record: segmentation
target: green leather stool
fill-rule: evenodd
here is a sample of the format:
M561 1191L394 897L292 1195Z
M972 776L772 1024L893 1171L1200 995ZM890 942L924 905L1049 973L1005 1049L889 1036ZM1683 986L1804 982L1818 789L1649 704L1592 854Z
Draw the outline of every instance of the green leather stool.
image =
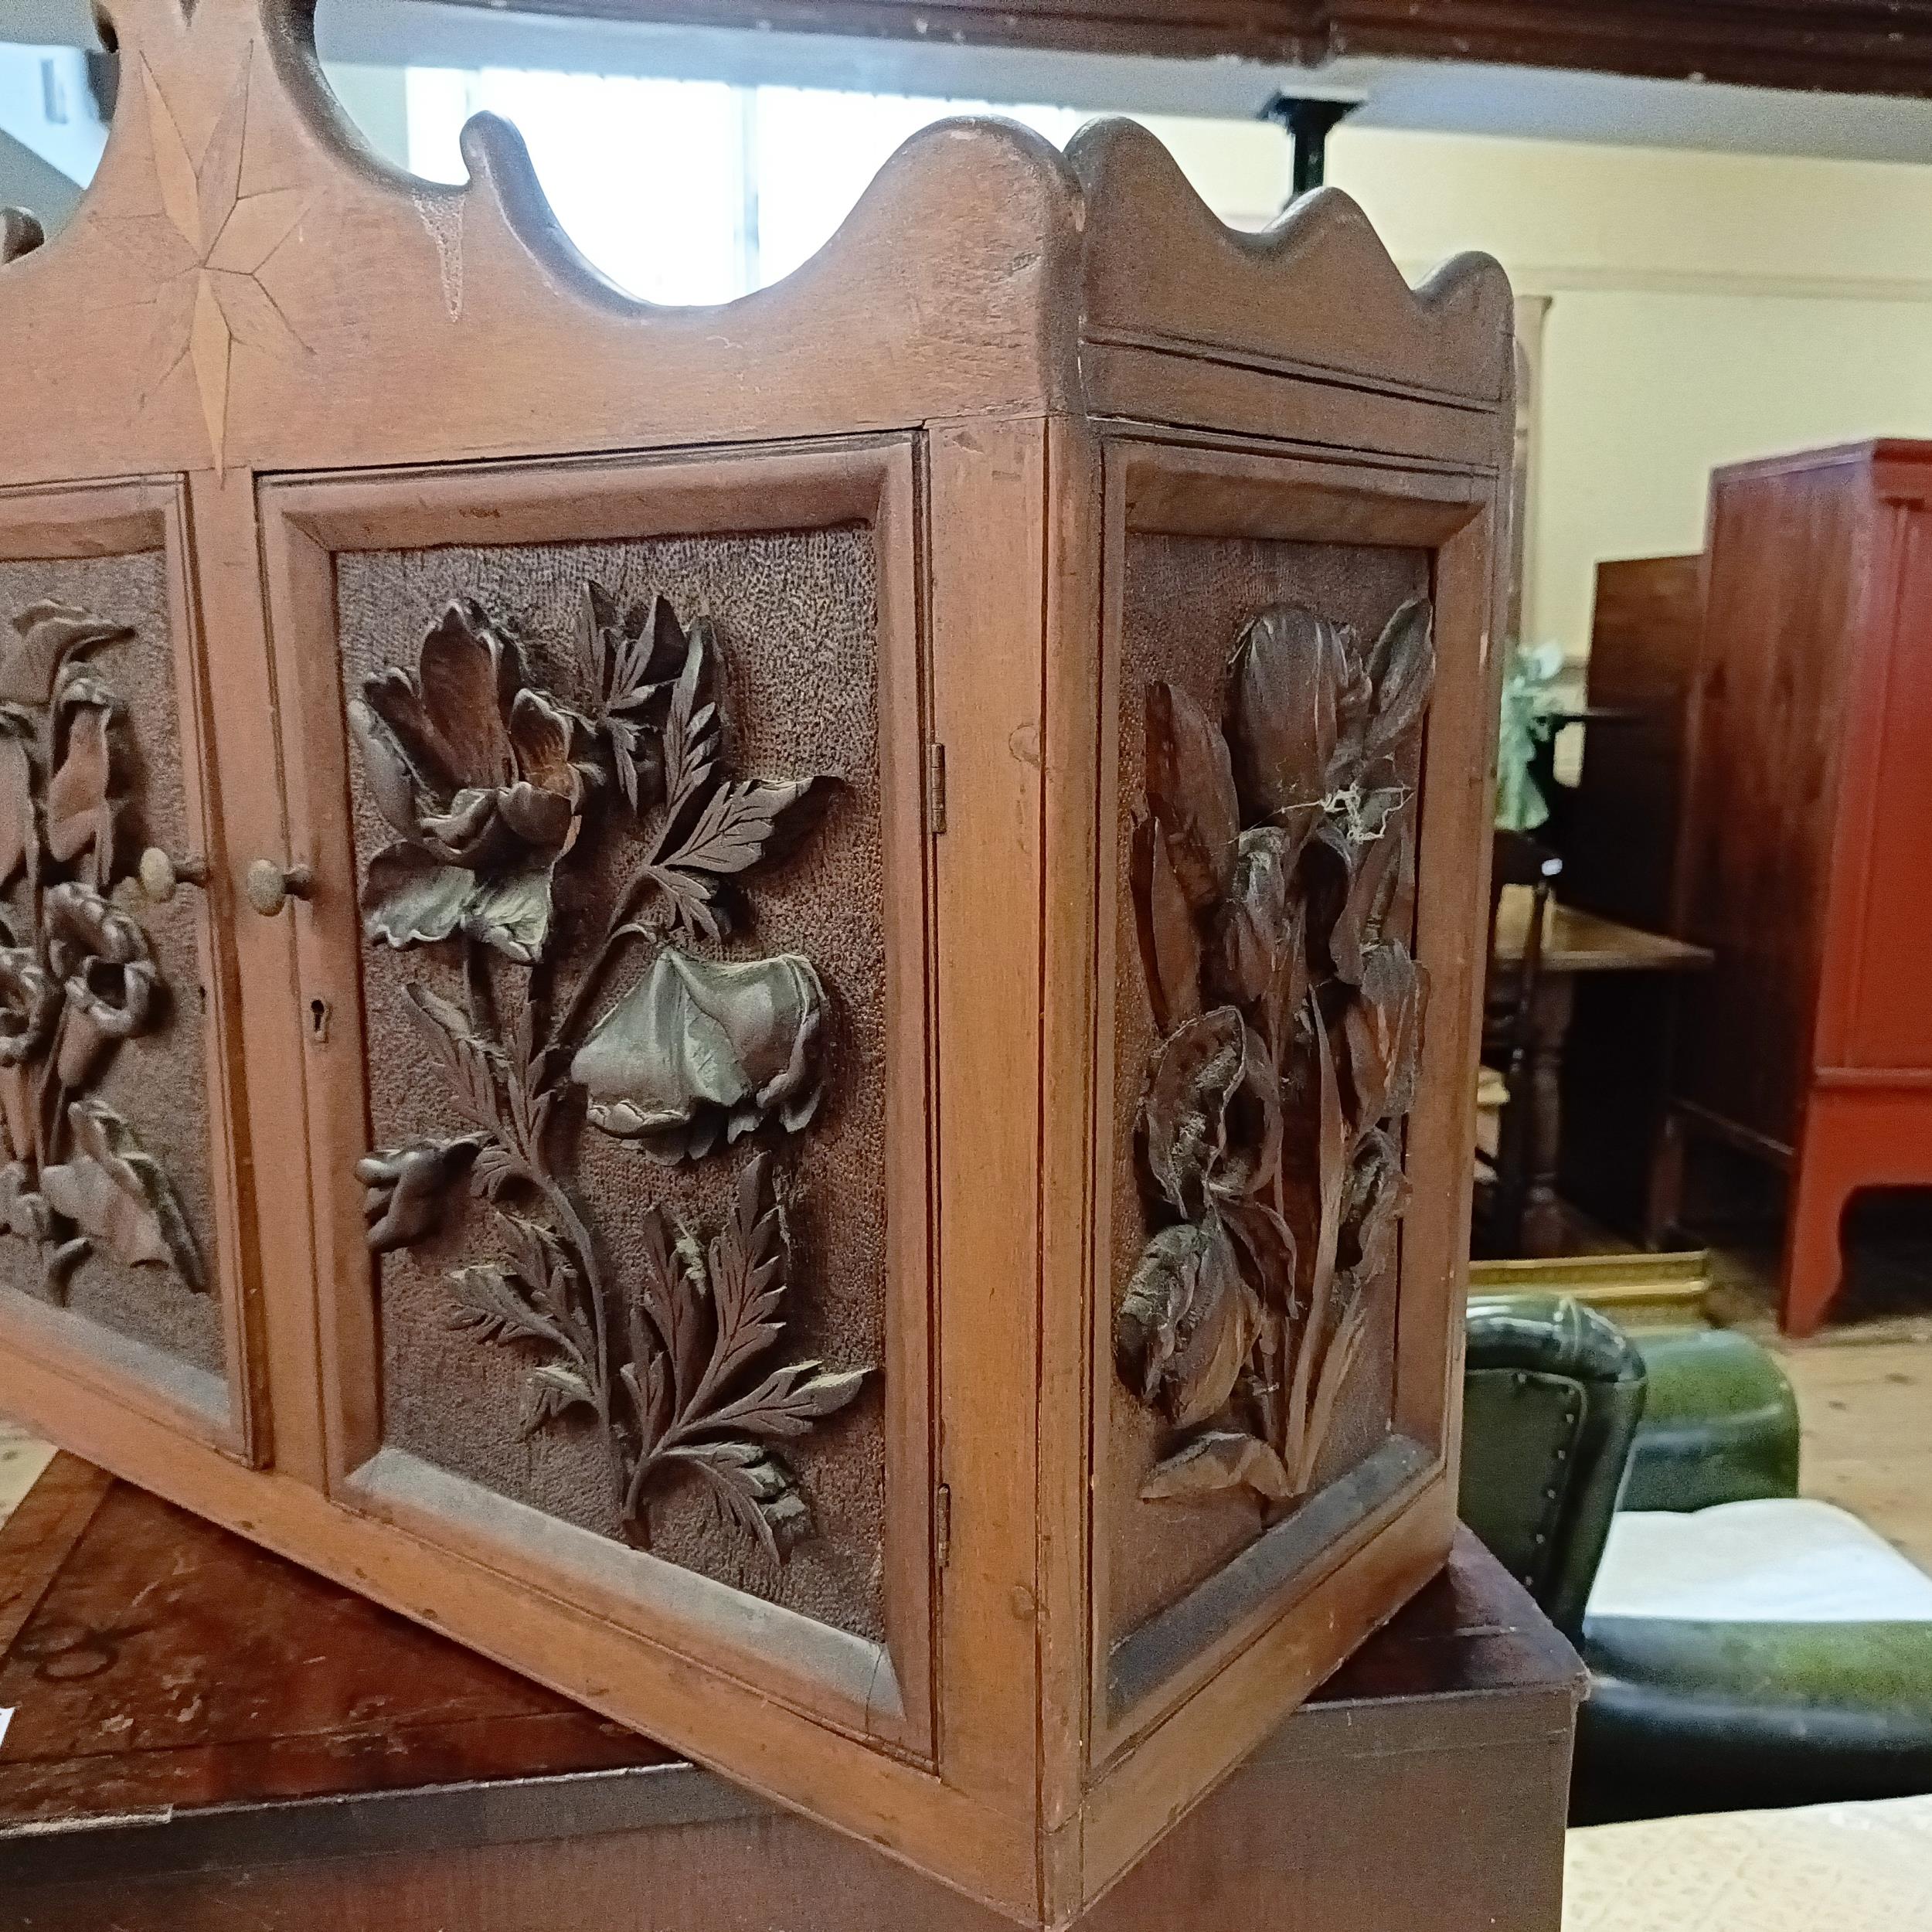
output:
M1799 1444L1795 1400L1775 1358L1745 1336L1716 1330L1624 1333L1600 1316L1559 1295L1478 1298L1469 1308L1462 1496L1464 1518L1580 1646L1593 1679L1579 1730L1572 1815L1579 1822L1932 1791L1932 1621L1779 1622L1585 1614L1617 1509L1683 1512L1795 1495Z
M1747 1336L1733 1331L1699 1328L1629 1332L1646 1370L1647 1396L1617 1507L1627 1510L1686 1512L1731 1501L1798 1495L1801 1430L1792 1386L1770 1353Z

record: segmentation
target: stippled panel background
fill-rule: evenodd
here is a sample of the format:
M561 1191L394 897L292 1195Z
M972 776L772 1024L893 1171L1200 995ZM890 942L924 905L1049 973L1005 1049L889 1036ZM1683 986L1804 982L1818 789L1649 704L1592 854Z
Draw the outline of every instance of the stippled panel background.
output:
M828 772L842 782L819 825L793 853L747 876L739 930L686 949L728 960L798 951L812 961L828 995L823 1100L811 1125L794 1135L765 1130L789 1199L793 1266L782 1355L847 1369L883 1362L886 1267L885 918L873 532L856 526L792 532L345 554L336 560L338 621L345 698L383 665L414 666L423 636L452 597L471 597L520 638L529 676L572 703L587 702L572 641L587 580L596 580L623 606L666 595L686 623L708 617L720 642L726 772L775 781ZM619 1534L618 1507L593 1426L572 1413L525 1434L518 1423L528 1352L485 1342L451 1325L450 1270L498 1254L487 1215L472 1204L449 1230L378 1261L384 1439L550 1514L607 1536ZM876 1372L854 1403L785 1444L817 1530L775 1566L693 1477L664 1491L651 1516L655 1553L855 1633L882 1638L885 1476L882 1391ZM419 980L460 999L461 975L450 946L392 949L366 942L362 955L373 1145L392 1147L456 1125L434 1059L401 1010L405 985ZM636 1264L638 1217L655 1202L708 1233L724 1220L750 1142L670 1168L651 1164L634 1146L572 1124L562 1168L573 1174L614 1278ZM604 790L587 807L583 852L560 869L553 957L560 990L571 985L601 931L618 879L638 855L635 834ZM358 869L393 835L369 800L358 757L351 757ZM499 961L492 968L500 1010L513 1015L526 976ZM637 964L622 965L594 1009L604 1012L636 979Z

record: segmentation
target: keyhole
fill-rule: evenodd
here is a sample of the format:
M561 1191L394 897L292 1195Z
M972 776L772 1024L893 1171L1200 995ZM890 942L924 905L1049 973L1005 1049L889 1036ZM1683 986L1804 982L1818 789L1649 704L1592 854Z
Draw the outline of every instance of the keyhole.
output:
M310 1036L312 1043L319 1044L325 1042L328 1037L330 1015L330 1009L328 1002L318 998L309 1002Z

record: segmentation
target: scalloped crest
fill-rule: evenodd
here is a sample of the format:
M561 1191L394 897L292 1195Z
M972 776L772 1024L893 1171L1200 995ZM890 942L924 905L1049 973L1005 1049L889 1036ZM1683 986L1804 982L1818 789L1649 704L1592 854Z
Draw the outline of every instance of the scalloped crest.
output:
M1239 360L1372 377L1421 393L1494 405L1511 380L1511 291L1504 270L1488 256L1464 253L1444 264L1418 289L1410 287L1360 207L1342 191L1325 187L1298 200L1267 230L1256 234L1229 228L1204 204L1165 147L1137 122L1113 119L1087 124L1066 151L1086 201L1084 332L1090 339L1121 338L1232 352ZM1348 316L1349 335L1338 340L1331 318ZM1318 305L1296 299L1312 288L1322 294Z
M1081 342L1154 347L1267 371L1366 378L1385 392L1494 409L1508 384L1508 285L1493 263L1464 257L1412 292L1354 205L1328 192L1309 198L1262 237L1229 230L1204 206L1158 141L1131 122L1090 125L1064 156L1031 131L995 119L944 122L914 135L888 161L830 240L784 281L715 308L662 308L625 295L587 261L555 217L515 130L479 115L462 136L470 182L448 188L403 176L373 155L334 100L315 58L308 0L106 0L127 79L102 165L73 222L43 249L25 219L9 219L3 253L34 260L0 270L0 318L22 396L80 365L96 372L61 425L34 411L0 464L0 478L56 474L64 449L114 439L129 470L423 461L461 447L501 453L636 447L672 437L808 434L1083 406ZM372 366L384 369L394 406L374 417L353 400ZM512 354L531 393L503 379Z

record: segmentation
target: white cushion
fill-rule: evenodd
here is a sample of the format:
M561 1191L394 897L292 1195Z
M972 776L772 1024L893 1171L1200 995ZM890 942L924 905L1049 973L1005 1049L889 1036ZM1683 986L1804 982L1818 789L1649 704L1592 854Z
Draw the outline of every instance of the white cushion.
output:
M1615 1516L1588 1604L1590 1617L1641 1617L1699 1621L1806 1622L1932 1621L1932 1580L1855 1516L1830 1504L1806 1498L1774 1498L1730 1503L1691 1512L1621 1512Z

